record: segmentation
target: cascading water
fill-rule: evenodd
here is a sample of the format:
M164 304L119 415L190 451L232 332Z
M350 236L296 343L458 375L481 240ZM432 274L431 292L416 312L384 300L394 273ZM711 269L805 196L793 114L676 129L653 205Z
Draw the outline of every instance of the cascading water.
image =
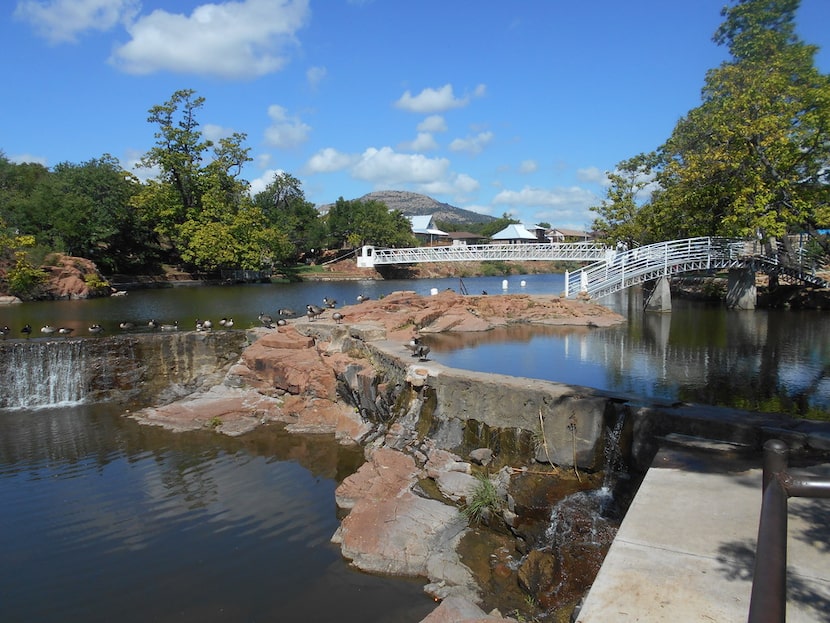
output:
M2 358L0 358L0 378L4 379L0 387L0 408L31 408L79 403L83 401L86 392L84 387L85 355L84 340L31 340L4 345Z
M544 601L548 603L570 602L585 592L592 582L615 536L621 520L620 508L615 499L615 489L619 480L628 476L620 445L620 440L624 424L624 414L619 414L616 422L606 429L604 474L602 486L592 490L584 490L567 496L552 507L550 523L545 534L548 549L561 561L561 572L555 585L550 587Z

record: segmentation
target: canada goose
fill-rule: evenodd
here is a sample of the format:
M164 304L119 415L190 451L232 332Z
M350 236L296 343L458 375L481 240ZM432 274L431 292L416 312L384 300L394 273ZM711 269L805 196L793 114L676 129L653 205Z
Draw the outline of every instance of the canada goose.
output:
M196 321L196 331L209 331L212 327L212 322L209 320L202 321L198 319Z
M119 328L123 330L129 330L133 328L134 328L134 323L127 321L123 321L119 323Z
M340 324L344 318L343 314L339 312L333 312L332 317L338 325L339 324Z
M263 314L265 313L260 313L258 317L261 324L267 328L273 328L273 318L269 315Z
M74 330L73 328L65 327L60 327L57 332L65 337L69 337L69 336Z
M152 329L160 328L159 327L159 323L155 319L151 319L148 323L148 326Z
M412 357L417 357L421 361L427 360L430 351L430 347L424 344L418 343L413 349Z
M30 325L26 324L21 330L21 333L25 335L27 340L32 332L32 329Z
M174 323L170 324L162 324L158 327L163 331L177 331L178 329L178 321L174 321Z
M99 324L94 324L90 326L89 325L88 331L93 334L99 334L103 332L103 327Z
M319 306L308 304L307 307L307 315L309 320L313 320L323 314L325 310Z
M278 315L285 318L292 318L296 317L296 313L294 310L287 308L280 308L277 312Z
M49 325L45 325L41 328L41 332L47 335L50 335L56 331L56 327Z
M277 318L276 324L278 327L281 326L286 326L287 324L287 320L283 318L279 318L278 320Z
M222 321L220 321L220 324L227 329L231 329L234 325L234 321L232 317L227 319L222 319Z
M0 329L0 336L2 336L5 340L5 337L9 334L11 330L8 326L5 326Z
M328 297L324 297L323 300L325 306L329 308L332 308L336 307L337 301L333 299L329 299Z
M361 303L370 299L370 297L362 294L361 294L357 296L357 302L360 303Z

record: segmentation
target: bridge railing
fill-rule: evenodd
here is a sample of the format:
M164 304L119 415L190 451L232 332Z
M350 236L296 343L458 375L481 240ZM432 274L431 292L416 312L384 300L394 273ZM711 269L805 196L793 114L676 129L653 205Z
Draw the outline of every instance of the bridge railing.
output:
M463 245L439 246L407 248L386 248L364 247L358 258L358 266L371 266L414 263L459 261L573 261L588 262L604 258L608 250L606 246L597 243L582 242L578 243L542 243Z
M604 258L565 276L565 296L571 298L581 294L593 297L600 297L652 279L685 271L717 269L740 265L746 251L742 241L733 239L705 237L663 242L622 251L608 250Z

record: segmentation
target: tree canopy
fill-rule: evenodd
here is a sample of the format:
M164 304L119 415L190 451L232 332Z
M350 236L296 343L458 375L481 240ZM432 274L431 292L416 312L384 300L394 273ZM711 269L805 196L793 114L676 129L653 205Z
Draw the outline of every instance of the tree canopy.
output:
M724 19L714 36L714 43L727 47L731 58L706 74L701 104L681 118L668 140L652 154L642 154L620 164L616 173L611 174L608 200L596 209L602 217L594 224L618 238L634 237L643 242L648 235L661 239L700 235L777 237L793 231L815 234L817 227L830 225L830 79L814 67L816 48L801 41L795 33L794 19L799 0L739 0L721 11ZM639 168L639 174L653 175L656 189L649 199L635 199L639 188L623 181Z

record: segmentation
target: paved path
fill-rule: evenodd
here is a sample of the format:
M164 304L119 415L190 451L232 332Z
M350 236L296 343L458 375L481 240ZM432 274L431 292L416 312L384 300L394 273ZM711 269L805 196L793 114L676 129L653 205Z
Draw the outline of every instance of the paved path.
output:
M579 615L577 623L747 622L761 501L761 460L724 460L720 455L692 450L664 449L656 456L622 524ZM788 623L830 622L830 499L790 498L788 505ZM803 473L830 478L830 465L823 465Z

